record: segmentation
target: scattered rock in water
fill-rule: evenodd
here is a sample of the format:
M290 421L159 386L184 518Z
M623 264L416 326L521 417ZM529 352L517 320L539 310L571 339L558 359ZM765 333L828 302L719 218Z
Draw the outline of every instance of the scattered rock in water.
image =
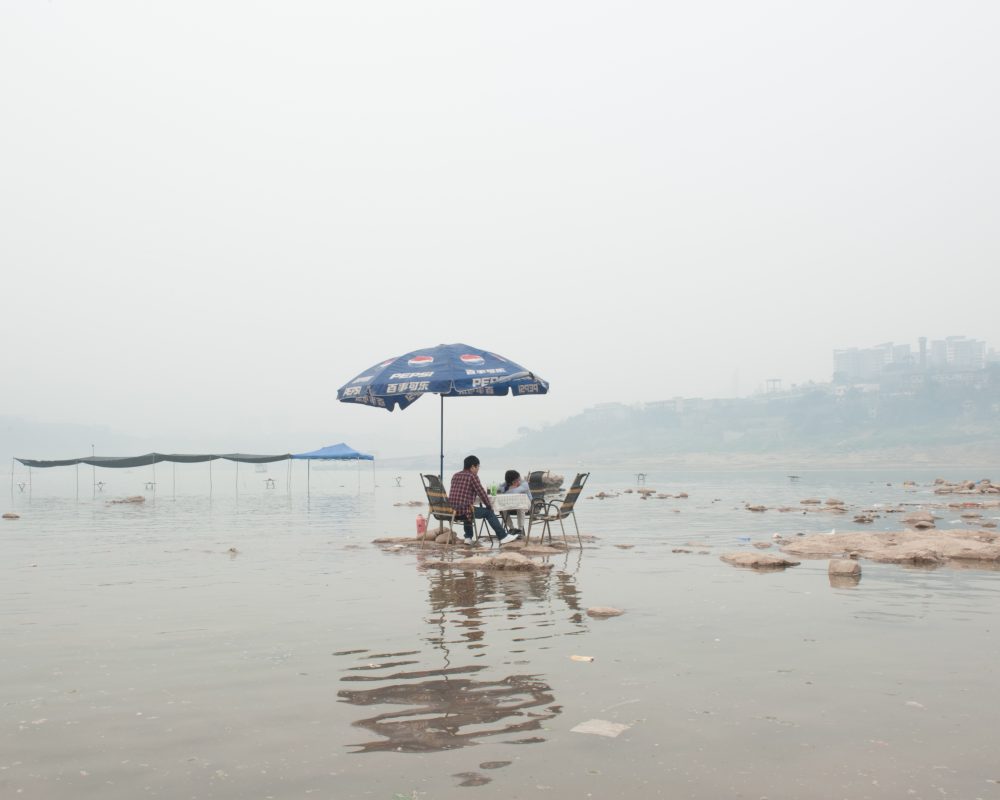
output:
M458 785L460 787L470 787L481 786L490 783L493 779L475 772L459 772L452 776L462 780Z
M990 479L983 479L978 482L969 480L952 483L939 478L934 481L935 487L934 494L1000 494L1000 485L994 485Z
M676 495L677 498L682 499L686 499L690 496L685 492L681 492Z
M746 507L748 511L755 512L765 512L767 509L767 507L763 505L748 505Z
M768 549L772 546L772 542L762 541L754 541L752 543L753 547L760 549Z
M479 769L497 769L505 767L510 765L513 761L487 761L489 762L484 762L479 765Z
M861 572L861 565L856 561L849 559L835 559L830 561L828 571L829 575L854 576L860 576Z
M146 502L144 496L131 496L120 499L113 499L108 501L108 504L137 504Z
M614 547L621 549L631 549L635 546L631 544L615 544Z
M692 552L692 550L683 548L673 548L671 552L673 553L688 554Z
M859 514L854 517L853 522L860 524L866 524L871 523L875 520L875 515L863 513L864 514Z
M842 499L836 498L828 498L825 502L826 505L831 506L842 506L846 504Z
M570 658L571 660L579 662L585 662L589 663L594 661L594 657L590 656L578 655L571 655Z
M612 607L589 607L586 612L589 616L597 618L605 618L619 616L625 613L620 609Z
M20 515L16 513L12 512L5 512L2 516L3 519L14 520L19 519Z
M985 567L995 567L1000 564L1000 535L985 530L973 531L963 530L935 530L926 532L910 530L895 532L850 532L834 534L815 534L782 543L781 549L788 554L809 558L838 558L847 553L882 563L897 563L932 566L954 561L972 567L978 563Z
M737 553L728 553L721 556L721 560L734 566L747 567L760 570L779 570L802 563L771 554L748 552L739 552Z
M903 524L909 525L920 530L925 530L935 527L936 518L931 512L923 511L912 512L902 519Z
M821 505L821 500L817 498L808 498L800 501L800 504L805 505Z
M473 570L519 572L546 571L553 569L553 564L544 564L533 561L520 553L505 551L493 554L477 555L453 561L432 561L426 562L426 567L441 568L454 568L462 570Z

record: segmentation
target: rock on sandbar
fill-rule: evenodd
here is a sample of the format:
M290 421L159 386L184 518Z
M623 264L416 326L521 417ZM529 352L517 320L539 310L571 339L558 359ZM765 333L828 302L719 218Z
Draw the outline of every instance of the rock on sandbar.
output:
M771 554L748 552L726 553L719 558L725 562L735 566L748 567L756 569L769 570L783 569L790 566L796 566L802 563Z
M883 563L900 563L934 565L950 561L963 562L968 566L994 567L1000 564L1000 535L989 531L953 530L916 531L907 530L899 532L850 532L834 534L816 534L781 543L781 549L788 554L809 558L837 558L847 553Z
M501 552L493 555L477 555L454 561L430 561L426 563L426 567L445 568L454 568L462 570L476 569L481 570L519 572L552 570L553 565L538 563L519 553L511 552Z

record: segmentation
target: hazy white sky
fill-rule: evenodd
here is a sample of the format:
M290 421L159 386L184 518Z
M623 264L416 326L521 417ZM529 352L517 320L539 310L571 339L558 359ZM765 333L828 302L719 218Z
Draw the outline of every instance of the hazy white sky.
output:
M789 383L830 379L833 348L966 334L1000 346L1000 111L1000 5L994 2L468 2L10 2L0 6L0 259L4 300L0 316L0 413L105 425L137 434L225 440L235 449L308 448L344 439L361 448L437 449L437 397L395 414L336 403L335 390L367 365L421 346L461 341L508 356L549 379L552 392L542 398L450 401L445 408L454 447L502 443L521 426L537 427L599 402L749 394L773 376Z

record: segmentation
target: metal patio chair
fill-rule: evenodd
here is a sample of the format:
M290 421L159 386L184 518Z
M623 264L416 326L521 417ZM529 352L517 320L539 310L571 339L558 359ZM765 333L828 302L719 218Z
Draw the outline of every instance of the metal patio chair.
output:
M574 507L590 474L588 473L578 473L565 497L560 501L553 501L533 509L529 522L529 526L525 542L529 542L533 524L540 522L543 526L540 541L544 542L545 536L548 532L550 544L552 540L551 531L551 523L559 521L564 541L566 541L565 528L563 524L564 519L572 517L580 546L582 547L582 541L575 515Z
M439 521L439 528L443 530L443 523L447 521L452 538L454 538L454 531L453 527L456 522L464 523L466 517L457 513L450 504L447 493L439 476L432 474L420 474L429 505L429 516ZM479 529L475 531L476 538L480 538L484 526L480 524ZM491 543L493 542L493 537L487 525L486 531ZM421 542L421 547L423 547L426 537ZM473 524L475 529L475 518Z
M531 495L531 514L542 513L546 504L545 497L546 490L543 479L544 471L539 470L529 472L527 479L529 488Z

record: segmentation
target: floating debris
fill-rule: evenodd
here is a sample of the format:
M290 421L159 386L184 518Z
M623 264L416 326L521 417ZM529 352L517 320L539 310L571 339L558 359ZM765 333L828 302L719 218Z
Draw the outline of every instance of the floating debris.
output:
M612 607L589 607L587 611L588 616L601 618L619 616L625 613L623 610Z
M574 726L571 730L571 732L604 736L611 738L615 738L630 727L629 725L597 719L592 719Z

